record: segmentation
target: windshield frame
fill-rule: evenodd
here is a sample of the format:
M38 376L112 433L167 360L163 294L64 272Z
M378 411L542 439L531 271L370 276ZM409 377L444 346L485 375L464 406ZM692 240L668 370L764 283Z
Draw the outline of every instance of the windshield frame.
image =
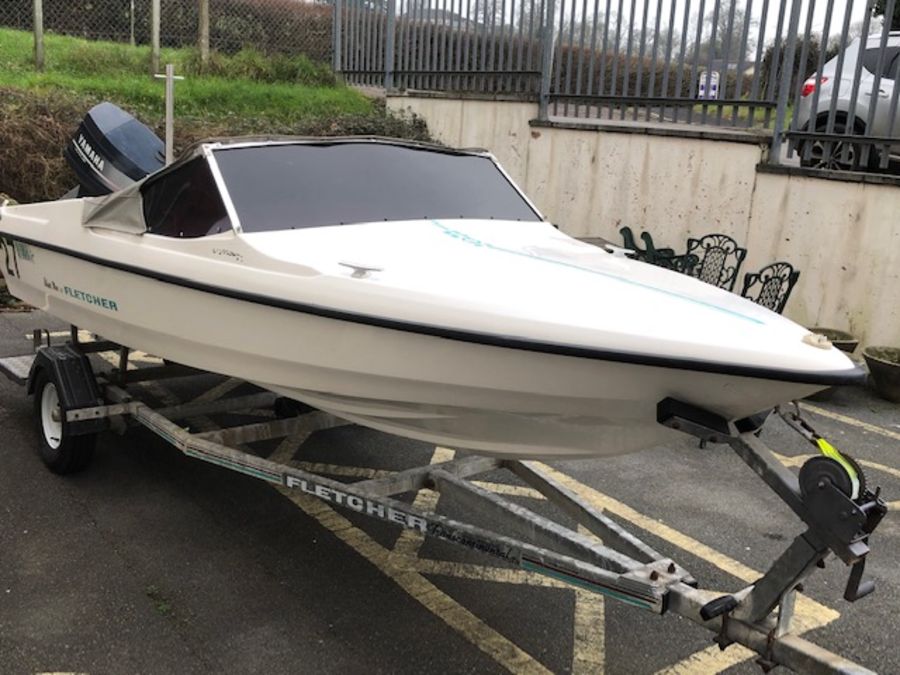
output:
M479 157L490 160L494 166L517 194L534 213L540 222L548 222L543 214L500 164L492 153L482 150L461 150L424 143L394 139L370 137L321 137L308 139L292 139L261 141L217 142L203 145L202 151L209 164L227 212L230 216L233 230L240 235L245 233L234 202L216 158L215 151L266 146L297 145L317 145L322 146L344 144L375 144L390 145L428 152Z

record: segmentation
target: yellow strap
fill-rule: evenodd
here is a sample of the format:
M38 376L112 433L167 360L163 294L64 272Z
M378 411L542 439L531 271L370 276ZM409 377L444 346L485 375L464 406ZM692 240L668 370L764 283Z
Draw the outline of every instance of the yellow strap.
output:
M859 495L859 478L856 470L836 448L823 438L819 437L816 442L823 455L839 463L844 469L850 478L852 486L852 493L851 498L856 499Z

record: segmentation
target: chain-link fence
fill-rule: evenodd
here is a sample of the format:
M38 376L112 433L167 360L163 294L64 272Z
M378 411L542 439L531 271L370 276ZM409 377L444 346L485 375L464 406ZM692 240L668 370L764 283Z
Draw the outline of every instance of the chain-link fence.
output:
M294 0L209 0L209 43L211 49L232 53L248 47L268 53L304 54L314 61L330 62L332 54L332 6L325 4L317 4ZM151 42L152 0L43 0L43 24L46 32L98 39L146 44ZM162 46L177 47L197 45L200 38L200 3L196 0L160 0L160 41ZM33 30L34 0L0 0L0 26L28 30Z

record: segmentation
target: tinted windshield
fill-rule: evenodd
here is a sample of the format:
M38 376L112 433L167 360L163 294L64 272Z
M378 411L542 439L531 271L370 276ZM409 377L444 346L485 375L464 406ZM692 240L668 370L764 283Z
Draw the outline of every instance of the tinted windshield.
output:
M474 218L536 221L541 220L489 158L377 143L339 143L259 146L216 150L215 156L244 231L250 232L393 220Z
M193 238L229 231L232 226L206 159L196 158L183 165L157 175L146 182L141 188L144 218L149 233L165 236L183 238Z

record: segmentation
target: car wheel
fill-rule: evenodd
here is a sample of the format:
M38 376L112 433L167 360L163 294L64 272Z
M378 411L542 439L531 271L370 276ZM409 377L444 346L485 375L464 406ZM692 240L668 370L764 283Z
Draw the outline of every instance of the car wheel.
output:
M64 418L60 400L58 382L44 370L36 377L34 399L34 409L40 441L39 453L44 464L53 472L59 474L69 474L85 469L92 460L97 434L91 434L71 436L68 432L68 424Z
M806 141L800 146L800 158L801 166L809 168L843 171L849 171L860 170L863 166L862 161L865 145L848 140L833 141L829 142L818 139ZM845 134L847 130L846 121L838 120L834 122L833 134ZM878 155L875 149L871 147L866 167L878 166ZM827 133L827 120L822 120L816 126L816 132ZM853 135L862 135L865 131L860 125L854 125Z

